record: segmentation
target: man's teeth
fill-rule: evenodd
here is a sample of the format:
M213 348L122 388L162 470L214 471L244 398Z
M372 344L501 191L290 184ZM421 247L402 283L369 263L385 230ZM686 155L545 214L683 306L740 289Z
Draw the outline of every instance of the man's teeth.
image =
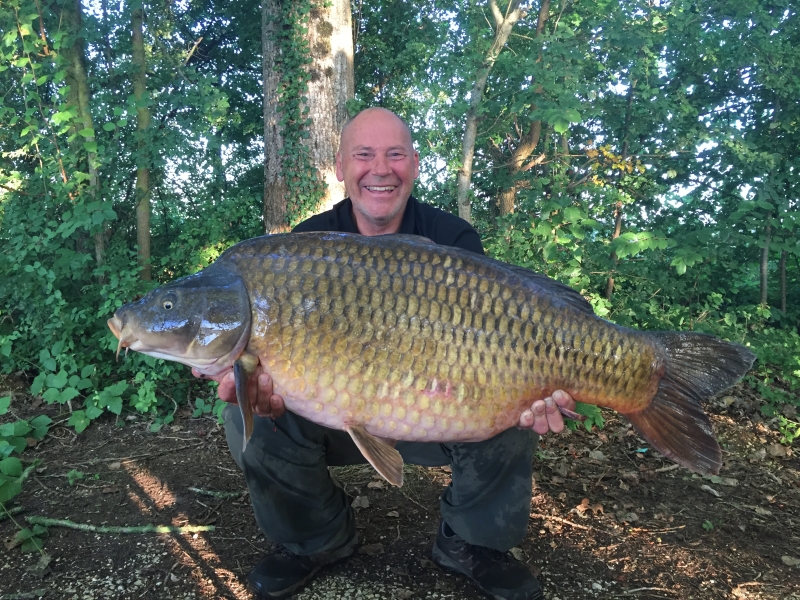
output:
M366 186L366 188L370 191L391 191L396 187L394 186Z

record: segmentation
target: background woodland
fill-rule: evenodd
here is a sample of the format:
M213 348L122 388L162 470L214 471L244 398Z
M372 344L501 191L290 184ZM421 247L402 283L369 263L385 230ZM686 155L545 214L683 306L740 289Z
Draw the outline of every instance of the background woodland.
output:
M344 196L331 172L338 131L348 116L369 105L390 108L411 123L423 166L415 195L472 221L493 257L532 268L573 286L607 319L636 328L705 331L752 346L760 360L746 382L761 396L764 419L790 444L800 432L796 414L800 391L800 20L796 4L788 0L595 0L519 2L452 0L263 1L263 5L202 0L170 2L1 0L0 19L0 376L23 379L33 395L60 405L78 432L105 412L136 411L150 416L154 430L169 422L180 404L191 403L200 413L212 411L212 392L182 366L135 354L114 363L115 340L104 323L117 307L162 282L198 271L239 240L286 229ZM0 428L0 458L24 451L26 436L44 436L51 419L10 422ZM0 414L13 409L8 395L0 400Z

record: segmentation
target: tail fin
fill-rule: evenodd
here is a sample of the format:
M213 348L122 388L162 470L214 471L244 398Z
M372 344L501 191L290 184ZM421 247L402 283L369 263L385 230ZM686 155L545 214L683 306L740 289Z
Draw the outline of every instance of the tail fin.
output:
M690 333L656 333L655 335L663 345L667 357L664 374L652 402L643 411L624 415L642 436L664 455L682 466L704 475L717 474L721 466L721 450L714 436L710 422L699 403L726 389L738 381L751 368L756 356L745 347L704 334Z

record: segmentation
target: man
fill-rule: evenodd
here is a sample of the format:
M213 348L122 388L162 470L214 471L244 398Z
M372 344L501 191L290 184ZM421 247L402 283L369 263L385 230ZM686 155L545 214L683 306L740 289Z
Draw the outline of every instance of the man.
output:
M258 372L248 384L256 415L269 418L256 419L255 430L246 451L242 452L242 421L234 405L226 407L224 414L227 441L236 462L243 470L259 526L268 538L285 549L265 556L248 575L248 583L259 598L283 598L297 592L323 567L350 556L358 547L353 512L345 492L331 479L327 466L366 462L347 433L328 429L286 411L282 398L274 394L270 374ZM406 462L430 466L451 464L453 481L441 497L441 519L432 557L439 565L470 577L480 588L496 598L510 600L535 600L543 598L541 587L528 566L515 560L506 552L525 538L530 512L532 456L537 434L562 431L564 425L557 404L572 410L576 404L566 392L558 391L550 398L535 401L521 416L519 426L479 443L434 443L398 442L396 447ZM344 182L349 198L329 210L298 225L294 231L339 231L372 235L403 233L425 236L438 243L484 253L477 233L466 221L415 200L410 194L419 172L419 155L414 149L409 127L391 111L371 107L353 118L343 129L336 165L338 179ZM232 373L218 376L220 398L229 402L236 402Z

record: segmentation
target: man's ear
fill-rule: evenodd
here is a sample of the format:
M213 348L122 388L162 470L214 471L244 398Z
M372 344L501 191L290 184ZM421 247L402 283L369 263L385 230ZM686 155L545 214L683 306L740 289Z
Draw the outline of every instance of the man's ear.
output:
M414 153L413 159L414 165L414 179L417 179L419 176L419 154L416 150Z
M337 180L341 182L344 181L344 174L342 164L342 158L341 151L337 151L335 160L336 174Z

